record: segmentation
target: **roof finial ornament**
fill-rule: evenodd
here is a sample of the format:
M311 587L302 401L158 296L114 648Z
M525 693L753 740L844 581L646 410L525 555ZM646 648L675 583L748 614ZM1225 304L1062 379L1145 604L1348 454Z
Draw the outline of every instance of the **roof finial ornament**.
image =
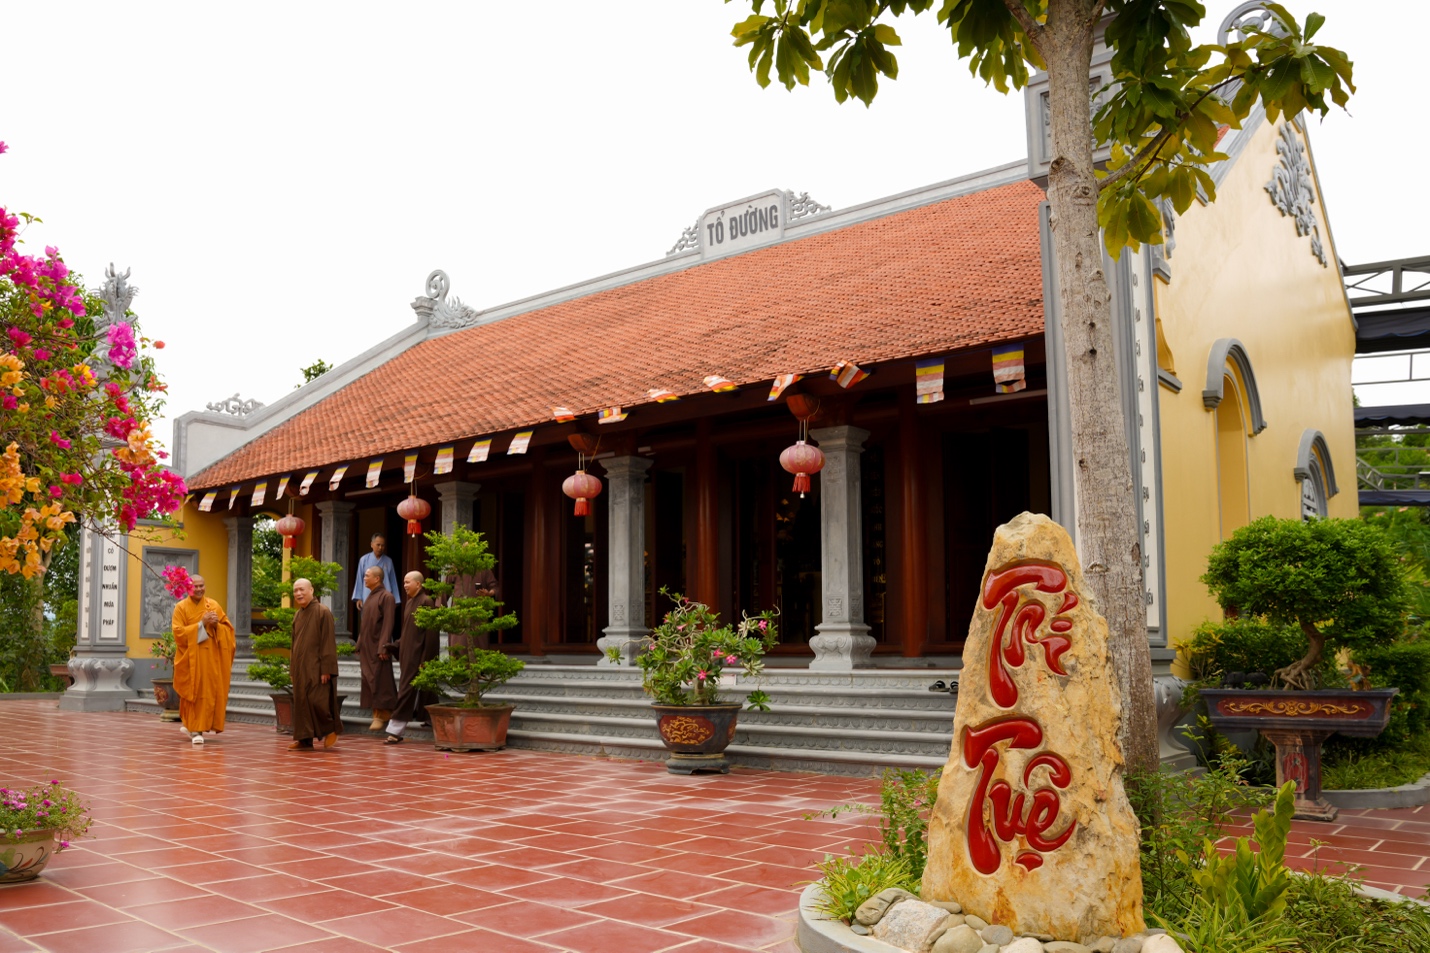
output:
M112 261L105 269L106 280L98 295L105 305L103 324L106 326L124 321L126 313L139 289L129 284L128 279L132 271L127 267L123 273L119 273Z
M437 269L428 274L425 285L425 296L419 296L412 304L420 319L425 319L429 328L446 329L459 329L475 326L480 320L479 312L464 304L455 294L449 300L450 280L445 270Z
M439 301L445 300L450 287L450 278L442 269L436 269L430 273L426 280L426 296Z
M1254 29L1280 36L1286 36L1285 26L1264 6L1263 0L1250 0L1239 5L1229 13L1220 26L1218 42L1223 46L1246 39L1249 31Z

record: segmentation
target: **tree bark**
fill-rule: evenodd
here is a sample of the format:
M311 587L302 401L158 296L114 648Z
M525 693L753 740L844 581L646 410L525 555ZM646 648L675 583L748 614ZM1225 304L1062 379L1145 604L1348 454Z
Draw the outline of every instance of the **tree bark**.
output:
M1274 674L1289 690L1312 691L1315 687L1314 669L1319 665L1324 653L1325 638L1312 623L1301 621L1300 626L1308 641L1309 646L1306 655L1290 665L1278 670Z
M1047 70L1053 156L1048 183L1054 259L1059 288L1075 470L1077 545L1097 608L1108 622L1110 650L1124 710L1119 738L1129 770L1157 770L1159 759L1145 604L1143 566L1130 457L1115 358L1110 295L1097 216L1098 187L1093 158L1089 74L1098 4L1092 0L1053 1L1042 39Z

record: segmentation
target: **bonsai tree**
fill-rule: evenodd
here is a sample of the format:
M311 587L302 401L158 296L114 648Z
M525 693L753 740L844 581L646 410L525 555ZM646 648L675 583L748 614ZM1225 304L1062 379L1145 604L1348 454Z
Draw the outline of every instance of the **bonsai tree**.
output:
M643 689L658 705L720 705L719 690L722 672L726 666L740 666L746 676L757 677L763 670L762 655L778 641L774 612L766 611L753 617L745 616L737 626L721 625L718 614L705 605L662 588L661 592L676 603L648 637L646 649L636 660L643 672ZM746 697L750 710L768 711L768 695L757 688ZM613 661L619 661L619 648L609 650Z
M258 660L246 668L249 679L265 682L276 692L291 692L290 655L292 644L292 624L297 612L293 607L263 606L267 620L277 624L274 628L254 635L252 641ZM323 562L307 556L295 556L290 563L290 579L277 584L278 602L285 598L291 600L294 579L305 578L312 582L315 599L333 593L341 566L337 563ZM340 642L337 647L338 655L350 655L356 650L352 642Z
M1317 687L1317 674L1327 650L1391 644L1402 634L1409 599L1402 566L1389 539L1377 528L1359 520L1334 519L1305 521L1265 517L1243 526L1211 551L1207 572L1201 577L1229 618L1258 617L1273 625L1295 625L1305 638L1305 655L1274 672L1274 679L1289 689L1308 690Z
M427 534L427 564L432 576L423 586L435 595L440 606L416 610L415 621L419 627L437 629L466 638L451 640L448 655L425 662L411 683L422 691L461 695L460 707L483 707L483 693L508 681L524 668L524 662L479 645L489 633L514 627L519 623L514 613L496 614L503 604L489 594L451 598L457 580L490 571L497 563L481 533L459 525L446 534L434 530Z
M159 668L171 671L177 649L172 631L166 631L156 639L151 646L151 655L159 661Z

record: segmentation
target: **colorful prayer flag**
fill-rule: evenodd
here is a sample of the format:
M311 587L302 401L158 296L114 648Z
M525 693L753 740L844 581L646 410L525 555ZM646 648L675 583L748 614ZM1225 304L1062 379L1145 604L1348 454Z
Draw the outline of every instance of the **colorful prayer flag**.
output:
M418 454L414 452L405 455L404 462L404 482L409 484L413 482L415 477L415 470L418 458Z
M200 512L210 512L217 495L217 490L206 492L199 505Z
M290 481L290 476L286 475L281 477L276 491L275 500L281 500L285 494Z
M332 475L330 479L330 491L336 491L338 488L348 468L347 464L337 468Z
M370 462L365 482L365 487L370 488L377 487L380 481L380 476L383 464L383 458L379 457Z
M786 388L803 377L799 374L792 373L775 376L769 395L768 401L774 401L778 399Z
M255 507L263 505L266 495L267 485L267 481L260 481L254 488L251 500L251 505Z
M829 376L842 388L847 389L857 384L869 376L869 372L864 370L852 362L846 361L841 361L831 369Z
M453 468L454 450L454 446L450 445L439 449L434 468L434 474L439 475L445 474L451 472Z
M306 496L308 493L319 472L318 470L312 470L307 473L300 485L299 492L299 496Z
M576 415L567 408L558 406L553 408L552 413L553 419L557 422L568 422L574 420Z
M628 417L627 413L623 412L620 406L609 407L598 411L597 420L598 424L608 424L622 421Z
M228 504L228 509L232 510L235 504L240 488L239 486L235 486L230 489Z
M738 386L731 381L719 375L710 375L703 379L704 384L711 390L717 393L724 393L736 390Z
M508 455L522 454L526 453L533 431L528 430L517 433L512 439L507 452Z
M992 373L999 393L1012 393L1026 389L1024 355L1024 347L1022 343L995 346L992 351Z
M932 358L916 362L916 386L917 402L923 404L939 402L944 399L943 388L944 360L940 358Z
M658 403L663 403L678 400L678 396L670 390L662 388L652 388L647 391L649 398Z
M467 463L476 463L485 461L488 457L492 439L476 441L467 459Z

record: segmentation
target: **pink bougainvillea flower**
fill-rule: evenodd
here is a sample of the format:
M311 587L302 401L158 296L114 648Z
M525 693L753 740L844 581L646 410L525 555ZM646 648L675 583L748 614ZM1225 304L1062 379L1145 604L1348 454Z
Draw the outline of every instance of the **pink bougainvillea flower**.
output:
M78 486L83 484L83 476L76 472L70 473L62 474L60 478L61 482L69 485Z
M51 352L46 349L40 348L36 348L34 351L34 357L36 360L43 361L48 360L51 356Z
M12 327L8 329L8 335L16 347L23 348L30 344L33 336L21 329L16 327Z
M3 408L7 410L14 410L17 406L18 402L17 398L11 395L6 395L2 398L0 398L0 405L3 405Z
M63 490L60 486L52 485L48 487L49 494L52 498L57 499L63 496Z
M137 356L137 349L132 327L128 322L117 322L109 327L107 335L109 345L108 358L116 366L125 370L130 370Z
M4 142L0 140L0 154L3 154L8 151L8 145Z
M57 431L52 430L50 436L51 442L62 449L71 449L71 441L60 436Z

